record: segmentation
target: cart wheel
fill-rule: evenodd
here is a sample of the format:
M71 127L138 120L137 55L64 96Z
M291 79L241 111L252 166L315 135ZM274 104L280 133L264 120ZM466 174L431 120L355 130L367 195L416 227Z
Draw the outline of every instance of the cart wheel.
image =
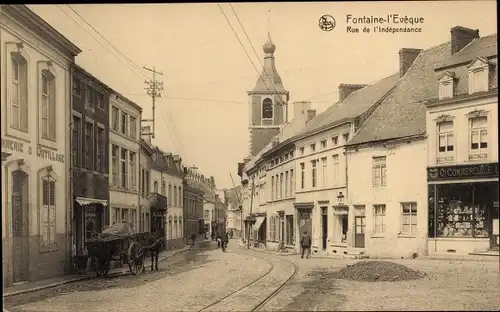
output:
M96 271L97 276L102 276L104 277L108 275L109 270L110 266L109 265L109 261L107 261L104 259L100 259L94 258Z
M142 247L136 242L134 242L130 244L128 252L128 263L130 271L133 275L136 275L143 271L144 265L144 257L142 252L141 251Z

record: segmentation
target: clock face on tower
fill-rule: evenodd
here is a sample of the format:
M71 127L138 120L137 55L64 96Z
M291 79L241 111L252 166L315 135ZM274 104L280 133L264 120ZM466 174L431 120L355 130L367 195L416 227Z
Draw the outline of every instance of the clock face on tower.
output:
M262 105L262 118L271 119L273 118L273 111L272 100L268 98L265 98Z

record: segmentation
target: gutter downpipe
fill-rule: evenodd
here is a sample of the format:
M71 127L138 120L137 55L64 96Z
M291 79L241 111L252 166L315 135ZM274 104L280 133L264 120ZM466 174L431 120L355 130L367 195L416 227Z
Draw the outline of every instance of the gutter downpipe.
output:
M66 228L67 238L66 246L67 262L68 267L67 269L67 273L70 273L72 269L73 243L73 217L72 219L74 208L72 174L73 168L72 159L73 161L72 148L72 135L69 135L69 154L70 156L68 164L67 162L68 170L67 183L69 190L69 195L67 198L68 203L66 204L70 211L68 214L68 209L65 209ZM69 125L70 133L72 134L73 124L72 120L73 102L72 89L73 91L73 63L70 63L69 68L69 86L70 108L67 114L69 118Z

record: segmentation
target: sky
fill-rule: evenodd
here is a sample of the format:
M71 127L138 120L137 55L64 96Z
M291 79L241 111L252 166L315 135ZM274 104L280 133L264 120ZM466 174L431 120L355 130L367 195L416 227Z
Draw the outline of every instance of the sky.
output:
M338 85L342 83L366 84L399 71L399 48L427 48L450 40L450 29L455 26L463 26L479 30L481 36L496 33L496 1L410 1L405 2L344 2L236 3L232 5L243 27L243 31L228 2L220 4L246 50L241 46L218 5L214 3L49 5L28 5L31 9L84 51L76 59L77 63L106 84L142 107L144 120L152 117L152 101L145 91L145 79L151 79L151 72L130 68L147 66L163 73L159 78L163 83L162 99L156 103L156 136L153 142L165 151L181 155L186 166L196 166L201 174L214 177L218 188L233 188L231 175L238 186L237 166L248 154L248 100L246 92L254 87L261 71L264 55L262 48L269 31L276 47L275 58L276 66L285 87L290 93L289 105L295 101L310 100L318 114L337 100ZM384 16L392 14L424 19L421 33L382 34L361 32L365 24L350 25L359 27L360 33L347 33L346 17L349 13L353 16ZM324 13L335 17L336 26L331 32L319 29L319 19ZM112 46L116 47L121 53L116 53Z

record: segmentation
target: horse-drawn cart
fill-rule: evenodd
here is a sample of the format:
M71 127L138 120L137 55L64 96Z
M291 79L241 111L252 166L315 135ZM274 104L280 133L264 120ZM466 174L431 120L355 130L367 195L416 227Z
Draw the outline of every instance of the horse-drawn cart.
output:
M96 239L87 241L86 246L88 251L88 255L93 261L97 276L105 276L108 274L112 261L119 261L125 264L128 264L130 272L134 275L142 272L144 268L144 255L143 248L141 244L140 234L135 233L128 223L117 223L102 232Z

